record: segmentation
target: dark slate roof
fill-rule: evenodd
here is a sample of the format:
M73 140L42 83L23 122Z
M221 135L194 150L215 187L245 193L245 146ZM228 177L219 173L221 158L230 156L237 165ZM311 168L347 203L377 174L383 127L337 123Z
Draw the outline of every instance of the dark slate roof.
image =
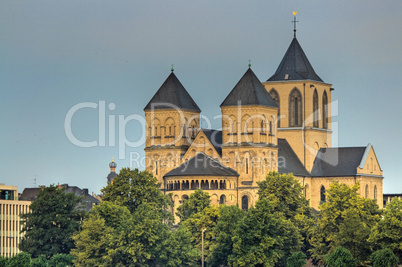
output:
M220 162L212 158L201 152L178 167L169 172L164 175L164 177L177 176L239 176L239 174L234 170L221 164Z
M219 107L226 106L236 106L240 104L243 105L259 105L273 107L278 107L276 103L256 76L253 71L249 68L233 89Z
M172 109L172 104L175 107L201 112L201 111L195 102L186 90L173 72L172 72L165 81L144 109L144 110L148 110L152 109L152 104L155 104L154 109ZM169 103L171 105L165 105Z
M321 78L316 74L308 59L296 38L294 38L291 43L281 62L274 75L270 77L267 81L278 81L311 80L316 81L323 82ZM284 79L286 74L288 74L288 79Z
M202 129L202 130L209 140L216 150L219 155L222 156L222 131L207 129Z
M20 197L20 200L29 201L33 201L35 200L37 195L41 189L42 188L25 188L22 193Z
M309 172L307 171L302 163L298 157L289 144L286 139L279 139L278 137L278 172L281 173L292 173L296 176L310 176Z
M322 148L319 150L315 159L311 173L312 176L320 177L325 176L353 176L357 174L357 168L360 164L362 160L366 147L342 147L338 148Z

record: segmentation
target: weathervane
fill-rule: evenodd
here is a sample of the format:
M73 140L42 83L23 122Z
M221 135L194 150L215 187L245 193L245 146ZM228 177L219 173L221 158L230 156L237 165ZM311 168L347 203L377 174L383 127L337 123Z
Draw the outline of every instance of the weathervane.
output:
M171 72L175 71L174 70L174 66L175 65L171 64Z
M295 19L291 22L294 23L294 38L296 38L296 24L298 21L296 19L297 11L293 11L294 18Z
M249 60L249 62L248 67L251 68L251 60Z

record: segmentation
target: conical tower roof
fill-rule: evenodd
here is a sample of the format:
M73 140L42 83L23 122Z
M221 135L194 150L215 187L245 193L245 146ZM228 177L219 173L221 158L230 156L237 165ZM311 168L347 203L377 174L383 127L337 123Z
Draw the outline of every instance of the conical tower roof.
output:
M249 68L233 89L219 107L227 106L248 105L259 105L273 107L278 107L276 103L256 76L253 71Z
M283 81L306 80L311 80L316 81L323 82L321 78L316 74L308 59L300 45L298 41L295 36L292 41L281 62L274 75L266 81Z
M201 112L201 111L195 102L176 76L172 70L172 72L152 98L144 109L144 110L159 109L170 109L177 108L191 110Z

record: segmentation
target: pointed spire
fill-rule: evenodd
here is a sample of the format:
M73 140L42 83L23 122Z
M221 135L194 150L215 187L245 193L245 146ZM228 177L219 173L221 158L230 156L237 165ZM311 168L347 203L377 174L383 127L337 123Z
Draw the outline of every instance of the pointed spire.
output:
M311 80L315 81L324 82L315 72L308 59L296 38L293 39L281 62L276 71L267 81L284 81L307 80Z
M256 76L253 71L249 68L223 102L219 107L228 106L232 106L257 105L273 107L278 107L276 103Z
M160 109L175 109L177 108L191 110L201 112L201 111L195 102L176 76L173 71L172 71L168 77L143 110Z

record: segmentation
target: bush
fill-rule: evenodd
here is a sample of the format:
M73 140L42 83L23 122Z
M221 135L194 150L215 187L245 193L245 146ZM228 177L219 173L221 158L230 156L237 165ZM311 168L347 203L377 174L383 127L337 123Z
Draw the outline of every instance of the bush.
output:
M287 258L286 262L286 266L289 267L302 267L307 263L306 259L306 255L303 252L299 251L301 252L294 253L289 257Z
M8 259L4 257L0 256L0 267L6 267L8 262Z
M30 267L46 267L48 266L47 259L45 255L41 255L37 258L35 258L31 260L31 264Z
M74 257L69 254L56 254L49 260L48 265L50 267L62 267L73 266L73 261Z
M21 252L16 255L8 260L7 267L30 267L31 259L31 257L29 253L25 252Z
M380 250L379 250L375 252L372 254L370 259L373 265L373 267L391 267L395 266L398 262L398 259L392 251L388 248Z
M353 267L357 265L358 264L358 260L354 258L350 252L350 251L345 248L341 247L337 247L334 252L330 253L326 259L325 262L325 266L330 267Z

